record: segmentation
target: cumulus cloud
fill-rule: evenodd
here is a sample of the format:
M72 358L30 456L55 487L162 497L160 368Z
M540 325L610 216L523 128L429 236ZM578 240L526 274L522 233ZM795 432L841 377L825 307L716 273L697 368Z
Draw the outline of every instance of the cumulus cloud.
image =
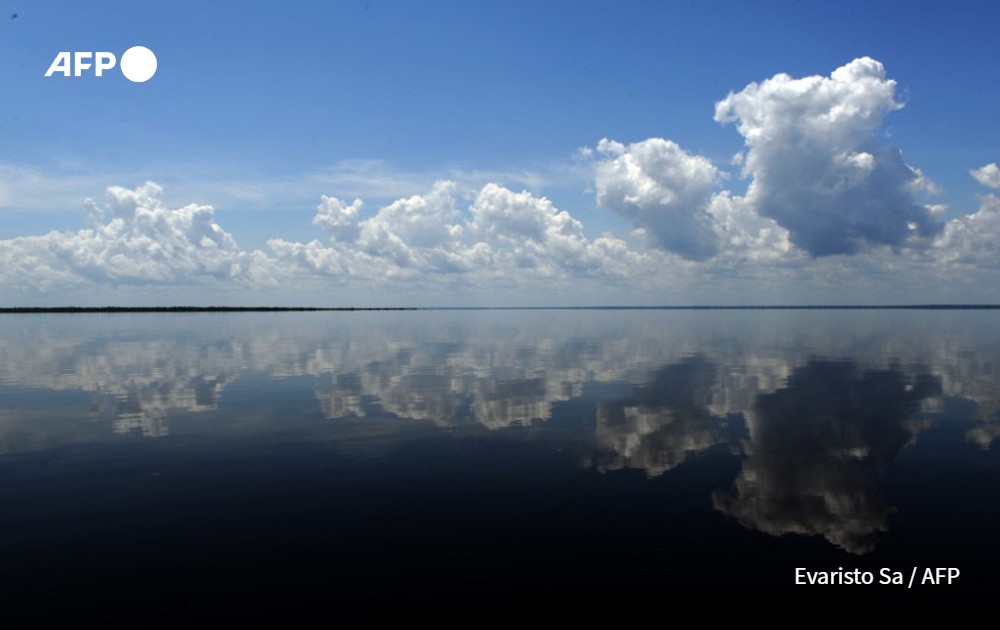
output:
M929 186L919 171L905 164L898 149L881 146L873 135L887 114L902 107L895 99L896 82L887 78L883 65L865 56L835 70L829 77L813 76L797 79L783 73L729 95L716 105L715 119L722 123L734 123L745 140L744 174L752 179L746 196L758 215L771 218L789 231L791 241L815 257L858 252L866 244L900 246L912 237L938 234L942 228L929 208L917 204L915 196L920 188Z
M548 199L536 197L526 191L515 193L495 184L489 184L481 190L474 205L470 208L473 216L474 233L487 240L528 241L540 242L544 240L548 225L557 213L568 219L568 213L558 211Z
M454 181L438 181L428 193L394 201L367 218L359 219L361 199L349 205L335 198L323 196L314 223L328 230L331 239L326 244L316 241L305 244L274 239L268 243L277 259L292 262L310 271L345 279L370 279L381 282L420 277L432 282L462 281L506 284L588 277L624 277L645 261L645 254L629 249L622 240L606 235L591 240L585 236L582 223L544 198L525 191L515 192L492 182L473 192L472 202L467 204Z
M984 197L977 212L954 219L947 223L941 236L935 240L933 253L936 261L944 266L983 270L987 269L1000 270L1000 199L991 194Z
M720 295L782 302L790 292L807 301L823 301L835 290L878 301L934 286L948 300L983 275L995 272L1000 255L1000 201L987 194L977 212L943 222L945 206L917 202L936 188L920 170L905 163L898 149L882 146L875 136L886 115L902 107L895 97L896 84L878 61L861 57L826 75L794 78L782 73L731 93L715 105L715 120L733 124L746 145L733 162L749 180L745 193L720 188L731 179L717 165L663 137L627 143L602 138L576 166L592 174L596 205L624 217L634 228L629 235L595 234L585 229L586 209L571 211L531 189L542 180L512 171L455 173L428 186L425 174L401 177L383 162L361 161L270 186L212 186L213 199L252 199L247 204L269 204L279 197L294 205L320 197L312 223L324 236L307 242L287 240L275 232L266 252L244 250L217 221L212 206L195 204L174 208L164 204L160 187L150 182L132 190L112 185L102 206L89 201L88 229L0 240L0 285L45 291L68 287L225 283L234 286L278 286L306 292L324 286L482 290L558 289L576 297L587 287L595 297L621 291L621 300L633 302L718 302ZM30 170L11 170L0 164L0 205L15 211L38 206L32 198L49 180ZM993 163L969 171L982 185L1000 189L1000 167Z
M924 252L924 258L930 260L943 272L958 272L958 277L968 282L970 272L980 273L1000 270L1000 198L991 193L983 196L976 212L957 217L947 222L929 252ZM987 187L1000 188L1000 169L994 163L969 171L977 181Z
M1000 167L995 163L991 163L976 169L972 169L970 173L981 185L995 189L1000 189Z
M455 183L447 181L440 181L435 183L429 193L398 200L379 210L377 214L361 224L358 244L361 252L373 257L387 259L400 268L431 269L442 271L463 269L466 261L462 260L457 248L462 234L462 226L458 224L459 214L455 198Z
M346 242L354 241L358 234L358 215L364 205L361 199L356 199L352 204L348 205L336 198L322 195L321 202L317 207L317 212L312 223L328 231L334 239Z
M583 224L568 213L555 207L547 198L535 196L525 190L517 193L496 184L488 184L481 189L470 209L472 217L470 231L493 251L496 257L517 268L541 270L546 276L564 272L621 276L627 273L628 258L637 256L625 248L624 243L611 237L601 237L592 242L583 234Z
M761 216L755 212L746 198L733 195L727 190L712 196L708 210L714 222L714 228L719 236L720 248L719 257L721 262L753 263L759 265L784 264L790 262L801 262L801 251L794 248L790 240L788 230L780 226L772 219Z
M705 260L717 252L718 241L708 207L712 190L719 176L718 169L706 158L689 154L674 142L660 138L652 138L628 145L606 139L600 141L596 149L605 158L597 162L595 178L598 204L621 214L643 230L658 246L692 260Z
M178 208L167 207L162 200L163 189L152 181L136 188L110 187L103 205L87 200L89 229L12 239L0 242L0 284L46 290L91 284L127 285L152 284L188 285L215 281L268 287L291 279L389 285L399 282L418 282L420 287L468 285L512 287L571 283L582 278L624 278L652 268L649 254L635 251L614 236L586 237L582 223L547 199L525 191L516 192L492 183L470 192L451 181L438 181L425 194L399 198L366 217L362 199L350 203L323 194L312 222L328 234L328 240L303 243L276 238L269 241L270 253L244 250L216 220L212 206L192 204Z
M114 186L107 189L107 202L103 207L87 199L91 228L73 232L52 232L45 235L14 238L0 242L0 282L10 285L44 289L89 282L119 284L177 283L182 284L215 279L257 284L272 283L274 270L260 252L242 252L231 235L218 225L211 206L192 204L174 209L166 207L161 200L162 189L152 181L133 189Z

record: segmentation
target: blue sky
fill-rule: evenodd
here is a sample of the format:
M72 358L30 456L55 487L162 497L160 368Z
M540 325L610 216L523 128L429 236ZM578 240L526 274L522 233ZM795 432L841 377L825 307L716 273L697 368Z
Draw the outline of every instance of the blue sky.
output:
M990 2L387 2L12 2L0 1L0 148L0 304L209 304L416 305L959 302L1000 302L1000 217L998 155L996 28L1000 6ZM135 44L149 47L159 59L155 77L133 84L116 69L104 76L43 76L59 51L124 51Z

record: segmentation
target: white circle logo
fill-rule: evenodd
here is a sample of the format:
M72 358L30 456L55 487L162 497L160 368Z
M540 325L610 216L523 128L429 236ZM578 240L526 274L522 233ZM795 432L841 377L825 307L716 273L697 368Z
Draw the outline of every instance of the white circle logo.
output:
M150 79L155 73L157 69L157 59L153 52L149 49L143 46L133 46L123 53L120 60L120 69L126 78L133 82L144 82Z

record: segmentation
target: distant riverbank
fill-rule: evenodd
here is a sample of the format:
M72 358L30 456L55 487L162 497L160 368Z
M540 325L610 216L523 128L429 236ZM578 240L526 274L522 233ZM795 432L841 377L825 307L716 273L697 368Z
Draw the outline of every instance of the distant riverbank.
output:
M251 306L247 307L235 306L176 306L154 307L115 306L97 307L81 307L65 306L63 307L18 307L0 308L0 313L120 313L167 312L256 312L343 311L393 311L420 310L415 308L398 307L283 307Z
M176 312L180 313L207 312L340 312L363 311L418 311L441 310L455 311L494 310L1000 310L1000 304L913 304L909 305L713 305L645 306L504 306L377 307L310 307L276 306L106 306L99 307L71 306L43 307L0 307L0 314L9 313L157 313Z

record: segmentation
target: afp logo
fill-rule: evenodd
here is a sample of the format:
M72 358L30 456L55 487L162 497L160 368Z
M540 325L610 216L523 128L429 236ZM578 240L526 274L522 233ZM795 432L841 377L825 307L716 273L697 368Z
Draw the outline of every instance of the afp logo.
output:
M57 54L44 76L49 77L60 73L65 77L80 77L92 72L94 76L101 77L105 72L114 68L117 62L115 55L110 52L70 52L62 51ZM139 83L147 81L154 75L157 69L157 58L151 50L143 46L133 46L122 54L119 66L122 73L128 80Z

